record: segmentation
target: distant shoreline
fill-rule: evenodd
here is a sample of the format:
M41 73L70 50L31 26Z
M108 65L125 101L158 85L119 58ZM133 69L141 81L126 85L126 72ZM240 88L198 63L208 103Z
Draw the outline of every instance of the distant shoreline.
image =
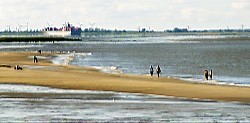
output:
M120 31L102 32L103 31L97 32L85 32L83 30L80 37L84 38L99 37L105 38L106 37L114 37L112 38L119 37L157 37L176 36L233 36L248 37L250 36L250 32L222 32L224 31L218 32L171 32L157 31L147 32L149 31L144 32L132 31L128 31L124 32ZM3 37L13 37L11 36L20 37L44 37L44 34L41 32L0 32L0 38Z
M175 39L173 40L180 41L250 41L250 35L249 37L245 37L241 36L243 37L229 37L215 38L214 37L208 38L207 37L201 38L203 37L199 38L191 38L179 39Z
M8 36L0 37L0 42L53 42L70 41L81 41L85 39L92 40L90 41L100 40L104 40L112 38L115 38L111 40L117 41L115 39L116 38L123 38L122 34L121 37L117 36L118 37L103 37L99 36L93 37L55 37L37 36L30 36L26 35L28 36L12 36L14 37ZM198 38L192 37L193 36L184 34L182 35L184 36L191 36L191 37L189 37L178 39L172 39L170 40L177 41L250 41L250 35L248 36L244 36L236 35L232 36L224 35L227 37L222 37L218 38L212 37L211 38L205 37L209 35L200 35L200 37ZM181 36L182 34L181 33L179 34L178 33L175 35L158 35L158 38L159 37L172 36L177 36L177 35ZM150 36L141 36L137 35L140 37L152 37ZM216 36L217 35L210 35L212 36ZM219 35L217 36L222 36L223 35ZM126 36L125 36L126 38L128 37ZM154 36L156 36L157 37L157 35Z
M79 41L83 40L81 38L65 37L49 37L37 36L31 37L33 36L18 36L16 37L0 37L0 42L47 42L62 41Z

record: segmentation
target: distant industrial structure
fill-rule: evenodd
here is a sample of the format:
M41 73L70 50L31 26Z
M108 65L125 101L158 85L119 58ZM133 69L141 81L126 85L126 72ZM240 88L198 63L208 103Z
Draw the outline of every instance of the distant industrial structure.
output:
M49 27L44 28L42 31L45 35L50 36L63 36L61 37L70 36L81 36L82 29L80 28L82 27L76 27L69 23L70 22L65 22L65 24L63 24L63 26L59 28L55 27L51 27L50 23L49 25L48 23Z

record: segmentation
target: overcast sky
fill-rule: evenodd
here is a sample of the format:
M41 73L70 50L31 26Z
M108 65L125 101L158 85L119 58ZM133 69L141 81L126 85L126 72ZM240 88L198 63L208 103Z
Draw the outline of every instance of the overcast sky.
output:
M84 29L90 27L90 23L96 22L95 27L114 29L127 29L136 30L139 26L156 30L172 29L175 27L187 28L188 26L192 29L205 29L217 28L215 29L224 28L240 28L242 24L246 28L250 28L250 0L0 0L0 30L6 29L7 25L11 25L12 30L16 28L18 24L24 24L29 23L30 28L36 28L41 29L46 26L48 21L51 25L59 27L66 21L70 21L77 26L81 23Z

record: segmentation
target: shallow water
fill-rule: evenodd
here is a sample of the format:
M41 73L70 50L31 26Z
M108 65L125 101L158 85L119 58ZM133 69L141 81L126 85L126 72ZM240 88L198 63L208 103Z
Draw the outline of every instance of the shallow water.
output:
M79 44L78 47L83 47L85 51L91 52L93 54L88 56L78 57L73 60L71 64L75 65L86 66L92 66L103 69L103 71L112 71L112 68L118 72L138 74L149 74L149 66L152 65L156 68L156 65L160 65L162 69L162 76L173 76L183 78L191 79L202 82L203 80L203 71L206 69L212 69L214 74L213 79L219 82L224 83L238 84L245 85L245 84L250 85L250 74L249 70L250 58L249 51L250 53L250 41L218 41L214 42L200 41L186 41L182 42L176 41L170 39L158 38L143 38L139 40L128 41L119 39L115 41L102 41L86 42L83 44Z
M168 121L181 122L185 121L200 122L226 122L250 122L250 106L245 104L238 103L216 102L209 100L194 100L178 99L170 97L151 95L135 94L111 92L99 91L66 90L36 86L18 85L0 84L1 103L0 118L0 122L19 121L23 122L26 121L32 122L39 121L49 121L54 122L71 121L76 122L93 121L110 122L114 121L127 122L159 122ZM5 93L21 93L17 97L11 94L2 94ZM32 92L32 96L28 94Z

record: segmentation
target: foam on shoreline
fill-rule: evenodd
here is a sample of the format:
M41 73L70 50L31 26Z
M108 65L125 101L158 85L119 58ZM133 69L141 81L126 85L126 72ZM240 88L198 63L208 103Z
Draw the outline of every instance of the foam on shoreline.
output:
M124 72L117 67L115 66L89 66L92 68L100 70L103 72L108 73L115 74L119 74Z
M64 66L70 65L71 62L76 58L81 57L90 56L93 54L91 53L82 53L68 52L68 53L56 55L58 56L52 59L52 63L58 65L66 65ZM124 72L117 67L115 66L83 66L85 67L92 68L102 71L102 72L114 74L122 73Z
M189 77L173 76L162 76L164 77L173 78L182 80L190 82L199 83L209 84L220 85L230 86L245 87L250 87L250 84L240 84L232 82L228 82L217 80L206 80L198 78ZM60 54L56 57L52 59L52 63L58 65L66 65L64 66L70 65L70 64L75 58L87 56L91 56L93 54L91 53L83 53L67 52L66 51L62 53L64 54ZM120 74L124 72L119 68L115 66L85 66L83 67L93 68L101 71L106 73L115 74ZM77 66L76 64L75 66Z
M58 65L64 65L66 66L70 64L72 60L73 61L76 57L83 56L92 55L92 53L82 53L68 52L68 53L56 55L58 56L52 59L52 63Z

